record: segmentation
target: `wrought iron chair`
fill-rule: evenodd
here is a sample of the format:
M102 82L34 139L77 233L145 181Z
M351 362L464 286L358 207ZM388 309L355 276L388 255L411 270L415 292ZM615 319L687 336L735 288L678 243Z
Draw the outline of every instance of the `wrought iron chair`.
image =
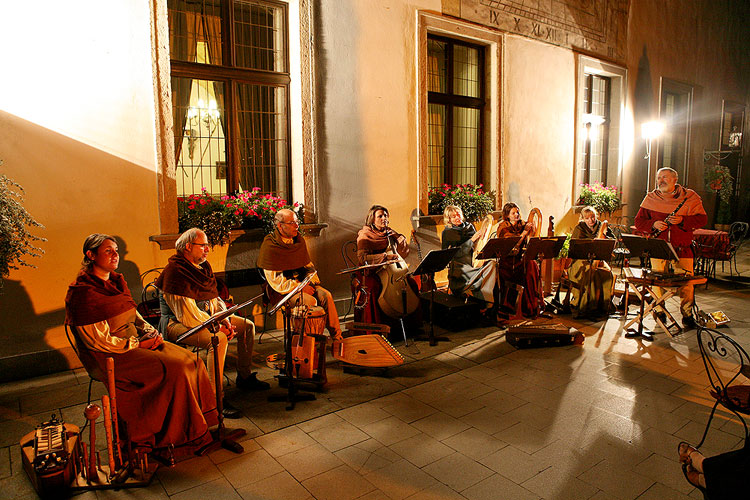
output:
M737 268L736 255L739 249L747 238L750 226L747 222L735 222L730 225L729 234L730 247L729 252L730 256L729 260L730 276L732 275L732 261L734 261L734 269L739 277L740 274ZM722 263L722 272L723 270L723 261Z
M749 436L747 423L744 416L750 416L750 358L742 346L729 336L716 330L703 327L699 327L697 337L702 359L706 370L711 388L708 393L716 400L714 404L703 435L696 448L700 448L706 438L712 419L719 404L736 415L743 425L745 433L744 447L748 450L748 440Z
M141 287L141 300L136 309L146 321L156 328L158 328L160 318L159 291L155 285L155 281L161 273L164 267L157 267L144 272L140 275Z
M344 243L341 248L341 255L344 262L344 267L349 268L358 267L357 252L357 244L356 240L349 240ZM344 317L344 323L355 302L356 294L355 287L350 287L351 291L351 295L348 307ZM353 273L352 280L355 280L355 275Z

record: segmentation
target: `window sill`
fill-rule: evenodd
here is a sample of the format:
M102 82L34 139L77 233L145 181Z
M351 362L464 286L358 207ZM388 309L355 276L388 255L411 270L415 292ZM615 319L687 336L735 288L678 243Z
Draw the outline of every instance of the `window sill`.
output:
M256 240L260 242L264 237L264 232L260 229L255 229L243 230L240 229L231 231L229 245L237 240L250 241ZM149 240L158 244L161 250L165 250L174 249L176 240L180 234L160 234L150 236ZM308 237L316 237L320 236L322 230L328 227L328 223L313 223L309 224L302 224L300 228L304 235Z
M423 215L421 216L413 216L411 221L416 221L418 226L419 227L436 226L440 226L444 225L444 219L443 215ZM501 213L500 211L494 211L489 213L495 217L496 221L500 217ZM478 224L482 220L476 221Z

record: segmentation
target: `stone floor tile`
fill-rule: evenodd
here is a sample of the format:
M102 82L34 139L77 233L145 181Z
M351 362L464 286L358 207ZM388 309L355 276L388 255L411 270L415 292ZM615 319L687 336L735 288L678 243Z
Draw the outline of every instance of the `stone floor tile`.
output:
M559 469L566 470L570 477L575 477L589 469L601 461L601 457L594 456L585 450L573 447L562 441L555 441L534 453L532 457L543 464L548 464Z
M422 433L394 444L389 447L392 450L416 466L420 468L455 452L448 446L425 434Z
M380 490L384 492L388 497L394 500L398 500L406 498L436 483L436 480L431 476L405 460L401 460L376 471L369 473L365 477Z
M460 420L477 429L488 434L493 434L497 432L510 427L518 423L517 419L490 408L484 408L460 417Z
M480 409L484 407L484 405L472 399L468 399L462 395L453 394L441 399L431 402L430 406L453 417L458 418Z
M460 453L456 452L422 468L422 470L433 476L439 481L452 489L460 492L487 478L494 474L492 470L471 459Z
M552 465L545 457L535 456L530 455L512 446L508 446L478 461L483 465L500 474L518 484L520 484Z
M317 500L353 500L375 490L375 486L364 477L357 473L345 464L337 468L316 476L305 481L302 484L312 495Z
M644 492L654 484L653 480L639 474L632 470L622 466L621 462L612 462L605 460L578 476L579 479L623 500L631 500L636 498Z
M218 468L212 463L208 457L197 457L176 464L173 468L160 468L157 473L158 480L160 481L169 496L215 480L220 479L222 475Z
M310 437L306 433L296 426L291 426L259 437L255 440L272 456L280 456L306 447L315 444L315 440Z
M539 500L539 496L508 479L498 474L495 474L466 489L461 494L469 500L498 500L502 491L502 500Z
M363 426L362 430L375 439L384 445L388 446L402 440L406 439L419 433L418 429L402 421L396 417L388 417L386 419Z
M465 500L465 497L442 483L436 483L408 497L407 500Z
M569 465L565 463L558 463L544 470L521 484L521 486L535 493L541 497L559 500L577 500L583 498L588 498L597 492L597 488L576 478L571 472Z
M682 473L680 464L677 459L676 451L671 459L663 457L657 454L653 454L634 468L636 472L644 476L652 479L671 489L684 494L688 494L693 488L685 479Z
M488 386L508 394L515 395L537 387L534 383L522 379L512 375L503 374L498 377L484 382Z
M343 421L340 423L327 427L320 428L313 431L309 432L309 436L322 445L330 451L335 451L366 440L371 437L348 422Z
M217 465L218 469L227 480L236 488L238 488L258 481L282 471L282 466L265 450L261 449Z
M507 443L475 428L470 428L462 432L447 438L441 442L446 445L468 457L477 460L484 458L508 445Z
M319 444L315 444L275 458L279 464L298 481L303 481L323 472L331 470L344 464L336 455Z
M220 498L223 500L241 500L242 498L231 484L224 478L199 485L169 497L176 500L204 500L208 498ZM121 498L123 492L119 492Z
M528 403L506 413L512 418L516 418L518 421L535 429L540 430L544 429L550 426L554 423L556 417L555 413L548 411L544 408L533 403Z
M476 402L480 403L501 413L506 413L526 403L527 402L518 397L499 390L494 390L474 398L473 398Z
M413 427L429 435L438 440L442 440L451 436L459 433L469 428L469 424L462 421L442 412L437 412L419 420L413 423Z
M352 407L337 411L336 414L343 419L356 426L361 428L363 426L389 417L390 414L382 410L380 406L374 402L367 402L369 403L360 404Z
M245 500L303 500L311 497L310 493L293 477L287 471L283 471L259 481L237 489L238 494Z
M495 437L514 446L514 447L527 453L531 454L541 449L557 439L554 434L551 434L545 430L541 431L530 426L523 422L519 422L513 426L498 432L494 434Z
M399 401L382 408L384 411L394 416L407 423L411 423L434 413L438 410L433 407L414 399L411 400Z
M10 458L11 446L0 448L0 480L11 476L11 462Z
M300 429L308 434L312 432L320 429L332 427L340 425L342 423L343 419L338 412L325 415L297 424Z
M648 490L638 497L638 500L690 500L691 497L681 492L672 489L658 482L651 486Z

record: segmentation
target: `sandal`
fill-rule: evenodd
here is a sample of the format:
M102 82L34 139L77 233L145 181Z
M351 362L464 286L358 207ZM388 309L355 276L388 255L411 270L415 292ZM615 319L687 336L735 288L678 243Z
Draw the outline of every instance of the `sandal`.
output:
M702 474L688 464L683 464L682 468L684 476L689 483L700 491L705 495L706 491L706 488L700 485L700 475Z
M699 450L688 443L683 441L678 444L678 448L679 462L683 464L691 464L690 454Z

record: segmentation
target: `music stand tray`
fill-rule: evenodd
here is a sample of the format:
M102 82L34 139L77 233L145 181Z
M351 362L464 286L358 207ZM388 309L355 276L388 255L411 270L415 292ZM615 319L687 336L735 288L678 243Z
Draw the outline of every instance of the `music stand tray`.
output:
M534 237L530 239L526 249L525 255L529 258L538 259L553 259L557 257L565 242L566 236L557 236L555 237Z
M657 238L650 238L634 235L622 234L622 239L624 244L630 252L630 256L646 256L650 258L662 259L669 261L679 261L679 258L671 244L665 240Z
M509 237L505 238L493 238L487 241L481 252L475 257L480 260L495 259L503 258L509 255L521 239L520 237Z
M447 267L456 254L461 249L458 247L454 247L441 250L430 250L424 257L412 274L415 275L430 275L434 283L434 277L435 273L440 271ZM448 341L448 337L434 337L434 320L433 316L434 302L434 287L432 287L430 295L430 314L429 312L430 329L428 337L429 345L433 346L437 345L438 341ZM417 340L425 340L418 337Z
M575 260L599 260L607 262L611 260L616 240L610 239L571 239L568 253L568 257Z
M245 307L261 297L262 293L240 304L234 305L227 309L214 314L208 319L202 323L190 329L176 338L174 343L179 343L201 330L207 328L216 323L220 322L233 314L237 311Z

